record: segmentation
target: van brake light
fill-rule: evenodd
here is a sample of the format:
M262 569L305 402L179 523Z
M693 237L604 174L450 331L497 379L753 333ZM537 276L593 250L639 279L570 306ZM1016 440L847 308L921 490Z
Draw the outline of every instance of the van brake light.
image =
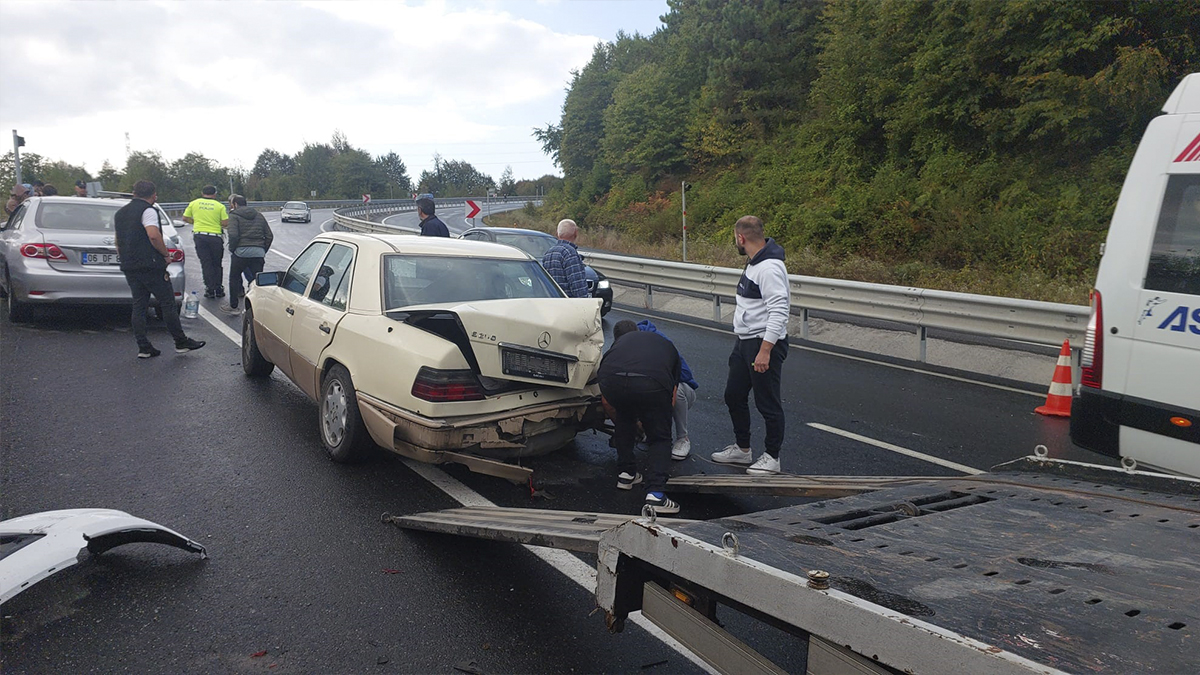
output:
M1101 293L1094 289L1091 294L1091 305L1092 309L1085 335L1085 339L1081 357L1081 385L1098 389L1102 388L1103 354L1103 319Z

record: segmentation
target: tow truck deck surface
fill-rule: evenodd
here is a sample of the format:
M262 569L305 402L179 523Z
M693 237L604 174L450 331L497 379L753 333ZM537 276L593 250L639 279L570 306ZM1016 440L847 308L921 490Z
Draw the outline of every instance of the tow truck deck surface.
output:
M1200 673L1200 481L1031 458L1007 465L999 472L964 478L899 479L893 488L877 479L839 479L844 497L708 521L672 521L643 516L612 527L613 517L557 512L564 523L594 523L589 535L598 545L597 601L617 631L629 613L640 610L719 670L773 672L763 658L716 625L716 606L725 605L810 640L808 672L899 672L960 673L1019 672ZM402 525L528 543L555 518L533 510L535 525L445 527L418 515L403 518ZM746 490L779 491L778 483L746 480Z

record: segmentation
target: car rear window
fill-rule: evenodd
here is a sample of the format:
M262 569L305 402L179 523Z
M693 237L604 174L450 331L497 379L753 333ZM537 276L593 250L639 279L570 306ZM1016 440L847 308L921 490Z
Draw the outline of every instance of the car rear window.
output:
M1146 278L1145 289L1195 295L1200 295L1200 174L1170 175L1157 225Z
M36 226L41 229L87 231L114 231L114 215L123 204L115 204L92 200L78 200L78 203L42 203L36 215Z
M389 310L411 306L513 298L562 298L563 294L537 261L470 257L385 255L384 274L385 305Z
M552 237L543 237L535 235L495 233L496 242L515 247L540 260L548 249L555 244L556 239Z

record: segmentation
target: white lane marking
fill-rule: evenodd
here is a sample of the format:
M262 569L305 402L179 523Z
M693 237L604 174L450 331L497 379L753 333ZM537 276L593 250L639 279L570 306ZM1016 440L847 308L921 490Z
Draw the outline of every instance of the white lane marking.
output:
M331 223L335 222L335 219L331 218L322 223L319 229L323 232L328 232L331 231L326 228Z
M273 248L268 251L270 253L274 253L290 261L294 261L294 257L290 256L279 251Z
M199 315L226 337L240 346L241 342L241 336L201 305L199 308Z
M495 507L494 503L434 466L406 458L400 458L402 462L417 474L464 506L476 506ZM596 589L596 571L568 551L525 545L528 550L588 592L594 594ZM680 643L642 616L639 612L628 617L632 622L705 671L715 675L716 671ZM199 315L226 337L240 346L242 337L201 306Z
M968 378L945 374L897 364L805 346L793 345L794 348L827 355L921 374L1026 395L1041 399L1046 394L996 384L979 381ZM651 318L728 335L733 335L732 330L714 328L642 312L621 307L613 307L614 310L624 313Z
M984 471L892 444L811 421L807 426L830 433L868 444L900 454L928 462L970 475L977 475L985 473Z

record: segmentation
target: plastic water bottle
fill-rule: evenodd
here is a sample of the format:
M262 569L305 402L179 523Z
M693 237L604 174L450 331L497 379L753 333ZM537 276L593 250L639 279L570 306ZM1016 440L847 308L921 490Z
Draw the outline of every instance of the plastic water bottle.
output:
M192 319L198 318L199 299L195 291L192 291L190 295L186 300L184 304L184 308L182 316L185 318Z

